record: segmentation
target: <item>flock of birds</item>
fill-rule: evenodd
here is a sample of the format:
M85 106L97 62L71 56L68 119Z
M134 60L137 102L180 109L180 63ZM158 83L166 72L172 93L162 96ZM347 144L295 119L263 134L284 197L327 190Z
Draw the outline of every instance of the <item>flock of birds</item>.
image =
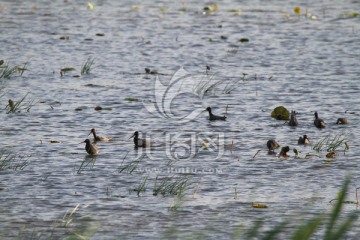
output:
M96 142L101 141L111 141L113 138L102 137L97 134L95 128L92 128L89 134L93 134L94 140L93 144L88 138L83 142L86 143L85 148L86 152L91 155L99 155L99 150L97 146L96 147ZM133 138L135 148L142 147L146 147L153 144L145 139L139 138L139 132L135 131L133 135L129 139ZM214 115L210 107L205 108L209 114L209 120L214 121L218 120L225 121L227 116L222 116ZM276 148L280 147L280 146L275 139L271 139L267 141L267 148L270 150L268 151L273 153ZM325 124L324 120L318 117L318 113L316 111L315 114L314 125L318 128L325 128ZM296 111L291 111L289 126L298 126L298 121L296 117ZM304 135L298 139L298 144L309 144L310 142L308 136ZM338 118L336 124L347 124L348 122L346 118Z
M315 116L314 123L315 127L320 128L325 128L326 126L325 121L319 117L317 112L315 112L314 115ZM273 153L275 149L280 147L280 146L276 141L275 139L270 139L269 141L268 139L267 146L268 148L270 153ZM288 126L298 126L298 121L296 117L296 113L295 111L291 111L290 120L288 124L290 125ZM303 135L303 137L299 137L298 142L298 144L311 144L307 135ZM347 118L338 118L336 124L348 124ZM285 149L281 151L284 151L285 153L289 150L287 149Z

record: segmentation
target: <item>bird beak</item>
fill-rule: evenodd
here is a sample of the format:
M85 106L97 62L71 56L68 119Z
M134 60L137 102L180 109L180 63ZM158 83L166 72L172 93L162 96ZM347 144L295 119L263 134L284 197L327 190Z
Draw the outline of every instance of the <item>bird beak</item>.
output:
M135 134L134 134L127 140L129 140L135 136Z

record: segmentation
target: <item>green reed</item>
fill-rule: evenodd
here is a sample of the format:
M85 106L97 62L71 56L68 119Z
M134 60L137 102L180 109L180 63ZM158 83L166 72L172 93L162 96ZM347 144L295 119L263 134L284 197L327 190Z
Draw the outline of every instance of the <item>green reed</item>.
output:
M143 181L139 184L139 186L131 190L134 191L136 192L139 197L141 195L139 194L146 191L146 183L149 176L148 176L146 177L145 177Z
M158 183L158 175L155 180L153 192L153 195L156 196L160 194L164 196L169 194L170 195L175 195L179 197L180 198L182 197L186 188L189 184L189 179L188 177L178 178L179 179L172 177L166 177L161 180L159 184Z
M1 152L0 150L0 171L4 170L9 169L16 171L18 170L22 170L27 166L30 164L29 157L30 159L30 156L18 155L13 153L9 153Z
M13 100L9 99L8 104L6 108L6 112L7 114L12 113L24 111L25 112L29 112L32 107L35 106L36 102L35 99L30 99L29 101L25 101L25 100L29 94L30 93L26 93L19 101L14 102Z
M28 63L25 63L22 67L16 66L12 66L8 63L4 64L4 61L2 60L0 60L0 79L8 79L17 73L21 76L22 76L25 71L28 70L26 67Z
M145 155L143 155L139 158L136 160L132 161L129 163L124 164L124 162L129 152L127 152L123 159L122 163L121 164L119 168L118 166L118 172L120 173L125 172L130 174L137 169L138 166L140 162L141 162Z
M218 81L214 80L214 76L215 74L210 75L206 74L206 75L202 77L200 81L195 85L193 91L199 95L199 96L203 96L207 93L212 92L214 92L216 88L221 82L222 81Z
M342 134L338 134L333 137L330 135L320 140L314 145L313 150L317 151L318 152L325 150L328 152L334 152L338 149L337 148L344 144L345 146L345 148L343 149L347 150L349 149L349 145L345 142L345 136Z
M88 57L86 61L83 64L81 68L81 75L85 75L90 73L91 70L95 60L95 58L89 57Z

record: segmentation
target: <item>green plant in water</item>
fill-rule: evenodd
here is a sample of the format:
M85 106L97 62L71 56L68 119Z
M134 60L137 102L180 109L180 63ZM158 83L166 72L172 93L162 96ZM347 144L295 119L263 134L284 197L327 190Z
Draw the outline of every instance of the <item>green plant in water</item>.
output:
M22 111L29 112L32 107L36 104L35 101L35 99L31 99L29 102L25 102L26 97L30 94L28 93L26 93L19 101L15 102L13 100L9 99L8 101L8 105L6 106L7 114L12 113L18 112Z
M181 198L175 197L173 200L173 201L170 207L169 206L169 211L173 212L177 212L179 209L179 208L183 206L184 202L185 202L183 198Z
M96 160L96 156L92 156L88 155L89 156L86 156L79 167L77 171L77 174L81 174L83 170L85 170L86 167L90 165L90 169L92 169L95 165Z
M17 67L15 66L10 66L7 64L3 66L0 66L0 79L5 78L3 79L7 79L9 78L17 72Z
M146 184L148 177L148 175L139 185L139 186L131 190L136 192L139 197L141 192L145 192L146 190Z
M334 206L332 211L329 215L319 214L316 215L311 219L299 225L295 231L291 235L289 239L296 240L301 240L314 239L314 234L320 229L325 228L325 232L322 239L329 240L344 239L345 235L352 225L357 219L356 213L352 213L340 220L340 216L341 210L344 204L350 182L350 178L346 178L343 184L341 191L339 195L338 200ZM259 231L262 227L264 223L263 221L257 221L254 226L245 232L245 239L274 239L276 235L284 232L288 232L288 226L289 221L285 221L280 223L268 231L264 234L261 234Z
M26 65L29 63L25 63L22 67L16 66L10 66L9 63L4 64L4 60L0 60L0 79L8 79L13 75L17 73L19 73L20 76L22 76L24 72L28 70L26 67Z
M247 80L245 78L247 74L243 74L243 78L241 79L239 79L234 81L228 80L228 82L225 86L223 92L225 94L230 94L235 88L239 84L240 80L245 81Z
M165 177L160 183L158 186L157 183L158 177L156 177L154 185L153 194L156 197L159 193L164 196L167 194L173 195L177 195L180 199L183 195L185 190L188 185L189 178L187 177L182 178L178 179L174 179L169 177Z
M193 91L202 97L203 96L207 93L212 91L213 92L214 92L216 88L221 82L222 81L218 81L214 80L214 76L215 74L210 75L206 74L206 75L202 77L200 81L195 85Z
M276 119L277 120L289 120L290 114L289 112L286 108L282 106L279 106L275 108L271 113L271 117Z
M343 143L345 145L344 150L344 151L349 150L349 146L347 142L345 142L345 138L343 134L338 134L333 137L330 135L320 140L314 145L313 150L317 151L318 152L325 150L328 152L335 152L339 146L340 147Z
M11 169L15 171L20 170L22 170L31 163L29 161L30 156L27 156L19 155L11 153L7 153L0 151L0 171L7 169Z
M123 167L123 164L129 152L128 152L123 159L123 160L119 168L118 167L118 172L120 173L125 172L130 174L135 170L136 170L137 167L142 160L145 155L142 155L139 159L129 162L131 163L125 164Z
M86 61L84 63L81 68L81 75L89 74L91 70L94 63L95 58L89 57L88 57Z

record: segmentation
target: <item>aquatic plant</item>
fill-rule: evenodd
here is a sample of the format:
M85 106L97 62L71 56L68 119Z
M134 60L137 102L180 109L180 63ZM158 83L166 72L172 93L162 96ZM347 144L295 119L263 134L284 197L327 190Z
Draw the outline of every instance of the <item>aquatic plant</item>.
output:
M276 119L277 120L289 120L290 114L289 112L286 108L282 106L279 106L275 108L271 113L271 117Z
M86 61L84 63L81 68L81 75L85 75L90 73L91 70L95 60L95 58L89 57L88 57Z
M179 210L179 208L183 206L184 202L185 202L183 198L181 198L175 197L173 200L172 204L171 205L168 210L172 212L175 212Z
M123 167L123 164L129 152L124 156L122 163L118 169L118 173L126 172L127 173L131 174L137 167L142 160L145 155L143 155L139 158L126 164Z
M26 93L19 101L15 102L13 100L9 99L8 104L6 108L7 112L6 112L7 114L11 113L20 112L22 111L29 112L32 107L36 104L35 99L31 99L30 101L26 102L25 101L26 97L30 94L28 93Z
M90 165L90 169L92 169L94 167L96 160L96 156L91 155L87 155L89 156L86 156L79 167L77 171L77 174L81 174L84 169L88 166Z
M342 134L338 134L333 137L330 135L327 136L320 140L314 145L313 150L317 151L318 152L325 150L328 152L335 152L339 146L340 147L343 143L345 145L344 150L345 151L349 149L349 145L345 142L345 136Z
M242 79L237 79L234 81L228 80L228 82L225 86L223 92L225 94L230 94L238 85L241 80L244 81L246 81L245 76L246 78L247 74L243 74L243 75Z
M148 177L149 176L145 177L143 181L140 183L138 187L132 189L132 191L135 191L139 197L141 192L145 192L146 190L146 184Z
M12 76L18 72L21 77L25 71L29 69L26 68L27 63L24 64L23 67L15 66L10 66L9 63L4 64L4 60L0 60L0 79L8 79Z
M210 75L206 74L207 75L202 76L200 81L194 85L194 87L193 91L199 95L199 96L203 96L207 93L212 91L213 92L214 92L216 88L220 83L221 85L221 81L218 81L214 80L214 78L215 74Z
M168 194L171 195L177 195L178 197L182 197L186 188L188 185L189 178L187 177L177 179L175 178L170 177L166 177L161 180L160 184L157 185L158 177L158 175L155 180L153 192L153 196L157 196L159 193L164 196Z
M1 151L0 152L0 171L8 169L11 169L15 171L19 170L23 170L24 168L30 164L29 158L31 156L19 155L12 153L8 153Z
M64 74L71 71L75 71L76 69L77 68L69 67L64 67L66 68L61 68L60 71L60 75L62 76L66 75Z
M139 99L138 98L126 97L125 100L130 102L139 101Z

